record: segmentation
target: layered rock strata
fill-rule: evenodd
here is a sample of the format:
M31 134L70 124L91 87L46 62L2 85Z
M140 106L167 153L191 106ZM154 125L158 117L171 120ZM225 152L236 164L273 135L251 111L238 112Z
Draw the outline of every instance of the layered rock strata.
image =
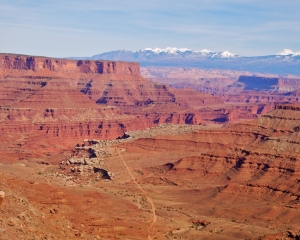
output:
M65 143L70 140L84 138L113 139L123 135L125 131L138 129L142 129L164 123L178 123L199 124L201 120L201 115L187 103L183 99L182 94L172 92L164 85L151 82L143 78L140 74L139 64L128 62L68 60L10 54L0 54L0 132L2 141L7 140L10 135L14 146L17 139L24 139L20 142L23 152L24 140L31 145L46 140L51 142L53 138L60 142L63 138ZM195 91L194 96L203 101L198 104L205 104L203 99L207 97ZM9 155L7 147L3 146L4 151Z
M218 130L200 131L189 135L166 137L165 136L139 140L133 144L145 147L165 150L180 149L189 152L188 156L181 159L173 163L175 168L178 170L190 169L197 172L204 177L210 178L225 179L228 175L232 182L245 182L246 186L250 188L254 186L260 187L266 191L271 188L275 191L279 191L292 197L288 204L298 204L300 199L298 181L300 177L300 140L299 130L300 112L300 105L290 105L277 105L275 110L263 115L256 120L240 123L234 126Z
M300 231L298 224L300 208L300 129L299 125L300 119L300 106L293 104L278 104L276 109L254 120L241 123L221 129L211 130L203 130L190 134L174 136L160 136L141 139L121 146L129 152L142 153L148 151L153 154L153 159L158 159L156 163L149 162L148 167L144 167L140 181L157 185L165 185L185 187L191 190L185 190L185 197L177 195L177 201L184 201L194 205L194 210L199 214L234 219L238 218L240 222L257 224L259 222L269 230L285 231L290 229ZM186 196L193 196L192 200Z

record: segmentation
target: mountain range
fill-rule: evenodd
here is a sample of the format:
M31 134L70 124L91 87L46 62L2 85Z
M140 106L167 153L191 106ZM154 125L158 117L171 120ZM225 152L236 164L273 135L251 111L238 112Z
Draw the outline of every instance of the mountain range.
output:
M126 61L133 61L140 62L141 66L167 66L194 67L206 69L221 69L251 71L266 73L272 73L282 75L291 74L300 75L300 52L295 52L289 49L285 49L282 51L272 55L247 57L234 54L228 51L218 52L205 49L198 51L194 51L187 48L174 48L168 47L164 49L156 48L146 48L142 50L135 51L119 50L99 54L89 57L69 57L69 59L86 60L103 60Z

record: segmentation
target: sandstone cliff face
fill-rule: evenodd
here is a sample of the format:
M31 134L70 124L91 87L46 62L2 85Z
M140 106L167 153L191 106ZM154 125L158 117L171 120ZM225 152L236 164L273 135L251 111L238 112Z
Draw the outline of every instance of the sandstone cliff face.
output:
M295 91L299 89L299 85L300 83L299 79L295 79L293 78L289 79L285 78L279 78L278 81L278 93L286 93Z
M85 61L81 60L77 61L73 60L57 59L48 58L44 57L37 57L17 55L12 55L0 54L0 70L31 70L35 72L39 72L49 70L53 72L66 74L69 73L73 74L78 73L87 73L110 74L131 75L136 76L140 76L139 63L122 62L106 61Z

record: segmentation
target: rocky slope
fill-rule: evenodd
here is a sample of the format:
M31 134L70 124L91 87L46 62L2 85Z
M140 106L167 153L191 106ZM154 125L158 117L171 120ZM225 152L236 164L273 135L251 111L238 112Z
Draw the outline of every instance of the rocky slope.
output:
M156 209L157 221L153 226L152 236L161 239L179 238L190 239L196 239L202 237L206 239L273 239L277 237L281 239L296 239L300 236L299 219L300 204L299 167L300 156L299 133L300 106L293 104L276 105L276 109L254 120L236 124L221 128L213 126L173 126L169 124L143 131L127 132L123 139L109 141L87 140L81 146L77 145L70 158L60 166L60 173L72 177L78 182L86 182L96 178L99 170L101 177L114 184L109 190L116 195L118 186L126 187L131 186L125 196L136 195L137 193L127 171L120 162L118 150L132 172L133 176L143 189L147 189L147 196L154 201ZM135 203L139 206L140 214L149 211L144 202L139 202L135 196ZM125 218L130 220L130 214ZM122 199L123 195L117 195Z
M252 225L252 235L244 230L245 238L263 236L276 234L280 235L293 229L291 236L299 236L300 232L299 226L300 196L299 174L300 168L299 122L300 118L300 105L289 105L277 105L276 109L252 121L243 122L226 128L213 130L203 130L190 134L174 136L163 136L140 139L122 146L128 150L127 157L134 153L138 155L148 151L153 155L149 159L157 159L156 163L152 162L142 168L143 175L139 175L141 182L162 186L168 185L178 189L183 186L191 189L185 191L185 196L176 195L177 201L193 204L195 213L204 216L221 216L229 221L235 221L246 224L232 231L236 234L248 224ZM231 231L228 227L211 238L228 238ZM259 226L264 227L263 234L259 231ZM178 234L177 237L190 235L182 235ZM196 190L198 195L193 194ZM236 236L231 238L241 238Z
M1 207L0 232L5 239L32 239L36 238L71 239L100 239L119 238L144 239L148 237L160 239L200 239L298 239L300 235L299 222L300 205L299 200L299 133L300 107L296 105L278 105L275 110L255 120L229 126L225 128L215 127L164 124L158 127L140 131L128 132L127 138L118 140L102 141L94 139L79 141L72 153L64 156L65 160L59 164L43 161L25 161L15 164L1 164L1 190L5 192L5 197ZM132 180L121 160L116 147L136 180L154 203L156 218L149 235L148 230L152 220L151 207L141 191Z

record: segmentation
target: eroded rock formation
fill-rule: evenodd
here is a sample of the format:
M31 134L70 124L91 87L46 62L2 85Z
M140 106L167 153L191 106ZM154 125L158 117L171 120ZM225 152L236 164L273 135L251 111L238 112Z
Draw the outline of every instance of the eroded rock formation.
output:
M266 191L271 188L275 191L280 191L283 193L291 196L290 204L294 204L292 201L300 199L298 182L299 178L300 145L299 138L300 105L277 105L275 110L267 114L263 115L256 120L240 123L234 126L219 130L202 131L189 135L174 137L158 137L154 139L148 139L138 140L135 144L140 144L144 147L148 145L157 149L181 149L190 152L190 156L181 159L173 163L175 168L179 171L189 169L200 172L207 178L226 178L228 175L232 181L243 182L247 182L246 186L250 188L254 186L260 187Z
M296 104L278 104L276 109L254 120L241 123L221 129L211 130L203 130L189 134L177 136L160 136L136 140L121 146L125 148L130 152L141 152L150 151L153 155L153 159L164 156L162 160L156 160L162 164L143 168L143 176L140 177L140 181L162 186L183 186L191 189L184 191L185 197L177 195L179 201L185 201L195 205L194 209L198 209L198 214L210 215L226 217L230 219L237 219L241 222L260 222L266 226L264 232L284 232L290 229L300 231L298 224L300 208L300 139L299 131L300 113L300 106ZM194 200L189 199L188 196L192 197Z
M5 196L5 192L4 191L0 191L0 206L1 206Z
M75 139L86 138L113 139L123 135L126 130L142 129L164 123L178 123L199 124L202 120L201 114L191 106L197 101L199 105L219 103L223 100L196 91L174 92L164 85L151 82L143 78L140 74L139 64L128 62L68 60L10 54L0 54L0 124L1 140L8 139L4 136L11 136L12 145L22 148L20 152L25 151L23 147L26 141L30 146L36 144L43 145L44 140L50 141L63 142L64 145ZM7 146L2 146L7 155L14 155L13 151L7 152ZM193 102L184 100L193 97Z

